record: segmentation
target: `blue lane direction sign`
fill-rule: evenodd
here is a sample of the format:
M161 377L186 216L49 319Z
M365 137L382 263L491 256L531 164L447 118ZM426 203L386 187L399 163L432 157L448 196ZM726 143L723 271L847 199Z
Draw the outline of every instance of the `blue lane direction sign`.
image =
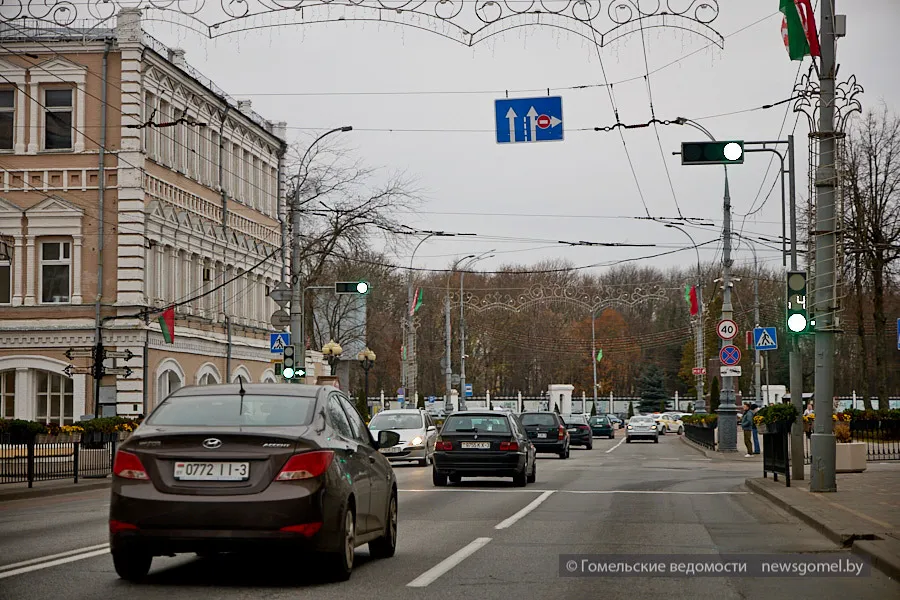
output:
M721 348L720 353L720 360L724 365L729 366L737 365L740 361L741 353L738 347L733 345L726 345Z
M285 346L291 345L291 334L287 332L280 332L276 333L270 333L270 353L283 354Z
M760 351L777 350L777 335L775 327L758 327L753 330L754 338L754 348Z
M562 99L561 95L531 98L505 99L495 100L496 135L498 144L551 141L560 141L564 139L563 130Z

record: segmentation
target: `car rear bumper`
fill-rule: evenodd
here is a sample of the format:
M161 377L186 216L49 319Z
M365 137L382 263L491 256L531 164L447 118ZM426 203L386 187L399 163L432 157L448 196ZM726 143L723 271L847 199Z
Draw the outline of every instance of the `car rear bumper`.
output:
M564 452L566 445L566 441L557 439L548 441L543 439L529 438L538 453L555 453Z
M630 438L654 438L658 437L658 432L654 431L645 431L637 432L629 431L626 435Z
M593 429L592 431L592 435L595 436L608 436L612 434L613 434L613 430L609 428L605 428L607 429Z
M381 454L391 462L398 462L424 459L426 456L426 448L424 447L405 449L400 452L392 453L383 453Z
M486 452L474 453L458 451L450 452L435 452L433 456L434 468L441 473L454 473L475 476L511 476L525 468L527 458L525 453L501 452Z
M208 553L245 552L264 553L284 551L297 552L335 552L341 549L339 532L333 530L327 531L323 529L310 537L298 533L258 530L195 530L165 529L129 530L109 535L111 551L127 551L132 550L146 552L156 556L186 553Z
M590 432L586 431L582 432L581 431L577 432L570 432L570 444L579 445L583 445L592 444L592 440L593 436Z

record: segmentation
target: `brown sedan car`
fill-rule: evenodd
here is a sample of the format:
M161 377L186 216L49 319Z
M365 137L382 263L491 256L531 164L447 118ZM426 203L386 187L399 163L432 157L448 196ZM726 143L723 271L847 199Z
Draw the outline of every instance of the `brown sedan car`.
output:
M383 430L374 441L359 413L343 393L333 387L283 384L233 384L182 388L172 394L151 413L129 439L119 446L114 461L109 524L111 551L117 574L128 580L141 580L149 571L153 556L272 550L315 552L334 579L346 580L352 571L355 548L368 543L372 557L393 557L397 539L397 483L391 466L377 448L398 444L399 434Z

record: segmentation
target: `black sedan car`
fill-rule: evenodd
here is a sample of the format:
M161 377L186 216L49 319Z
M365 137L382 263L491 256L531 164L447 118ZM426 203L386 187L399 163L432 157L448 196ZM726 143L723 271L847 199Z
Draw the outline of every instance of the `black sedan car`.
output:
M520 418L526 430L528 437L534 445L537 452L558 454L563 459L567 459L570 454L570 437L566 426L559 414L552 411L545 411L541 412L528 412L522 413Z
M392 468L377 448L398 444L399 434L382 430L374 441L353 403L339 390L323 385L237 384L181 388L164 400L117 450L114 460L109 523L111 552L116 572L124 579L138 581L148 573L154 556L194 553L201 555L237 551L278 551L315 553L332 578L347 580L353 568L355 548L367 543L372 557L393 557L397 541L397 483Z
M436 443L433 458L433 482L435 486L446 486L448 482L459 483L463 477L512 477L516 485L523 486L536 481L536 452L521 423L513 413L495 411L467 411L453 413L447 417Z
M582 414L573 414L571 415L563 415L562 418L567 428L570 438L570 445L583 446L589 450L593 448L593 437L591 428L587 416Z
M607 437L610 439L614 439L615 435L615 427L614 423L608 415L598 415L590 418L589 422L593 436L602 437Z

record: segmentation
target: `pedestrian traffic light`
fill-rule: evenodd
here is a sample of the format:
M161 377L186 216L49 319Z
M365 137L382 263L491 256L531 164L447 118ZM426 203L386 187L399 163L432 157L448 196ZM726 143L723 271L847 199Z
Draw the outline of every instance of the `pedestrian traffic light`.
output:
M355 294L364 295L368 293L370 288L368 282L362 281L355 281L351 282L335 282L335 294Z
M787 286L787 298L786 303L787 315L787 328L789 332L796 334L801 334L809 332L810 322L808 311L807 294L807 273L804 271L788 271L786 280Z
M283 354L282 374L286 380L294 378L296 369L295 356L295 346L289 345L284 347Z
M744 141L716 141L714 142L683 142L681 154L683 165L740 164L744 163Z

